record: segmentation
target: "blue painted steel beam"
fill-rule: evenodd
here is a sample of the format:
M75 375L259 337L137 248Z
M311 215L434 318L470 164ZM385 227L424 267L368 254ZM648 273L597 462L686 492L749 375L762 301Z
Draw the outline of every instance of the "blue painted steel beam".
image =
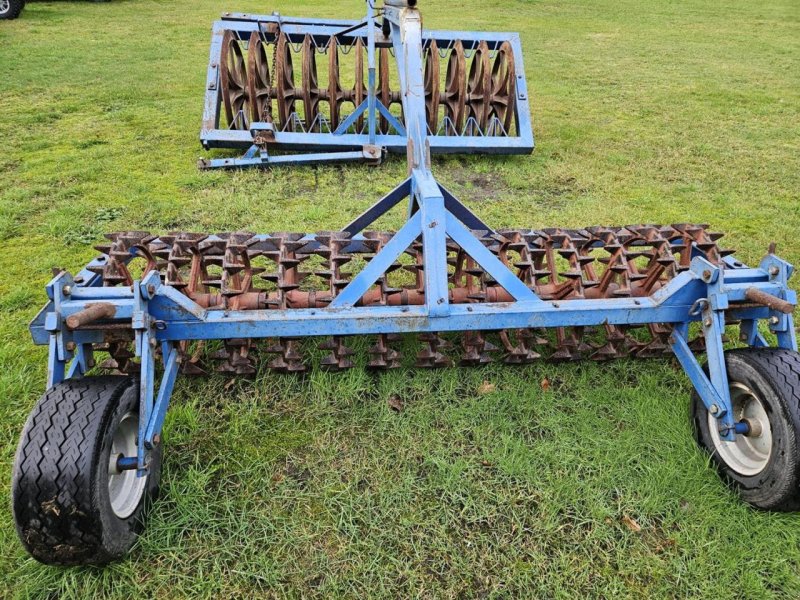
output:
M354 126L357 120L362 114L368 110L369 100L364 100L351 114L344 119L333 133L333 135L341 135L347 132L350 128Z
M475 237L454 217L448 213L446 217L446 231L449 236L511 295L518 301L526 301L536 303L544 303L530 289Z
M152 309L155 320L163 320L165 327L153 334L160 340L255 338L427 332L543 328L582 326L691 322L699 317L687 318L691 303L658 306L642 298L637 306L634 301L621 303L605 300L576 300L557 303L543 302L524 302L473 304L451 304L448 317L429 319L426 306L381 306L332 309L306 309L251 311L198 311L195 320L171 303L154 302ZM741 313L744 317L762 314L755 310Z
M355 25L359 21L336 19L324 19L253 14L237 13L225 13L220 20L213 22L227 28L249 34L263 28L265 24L274 23L279 23L283 31L302 36L306 31L331 32L337 32ZM441 30L432 30L426 29L423 33L423 41L436 40L440 45L459 40L475 41L474 47L481 41L497 44L519 38L519 34L512 32ZM471 49L471 45L467 44L465 49Z
M331 309L355 305L381 275L385 273L388 269L421 233L421 220L419 215L406 222L400 231L392 237L379 253L375 255L365 267L344 289L339 292L330 305Z
M463 204L451 193L443 186L439 183L439 188L444 198L445 207L449 212L463 223L467 228L478 231L485 231L491 233L495 231L487 225Z
M366 161L376 161L375 157L367 154L363 151L340 151L336 152L297 154L269 155L264 154L254 157L211 159L201 160L201 168L216 169L214 168L237 169L251 167L284 166L296 166Z
M154 406L148 422L146 424L145 434L143 438L145 447L151 450L157 443L156 436L160 434L173 389L179 371L178 354L178 347L174 344L168 344L169 352L165 355L164 364L164 372L162 376L158 394L155 400Z
M411 179L407 178L400 184L342 229L344 231L354 235L364 230L404 199L408 197L411 192Z
M528 154L533 150L533 144L517 137L490 136L429 135L431 151L436 154L499 154L503 155ZM370 143L370 135L361 133L294 132L277 130L274 135L275 139L274 148L289 151L319 151L352 150L358 149ZM253 145L253 134L248 130L212 129L202 131L201 140L206 149L221 148L234 148L247 149ZM376 134L374 144L383 147L390 153L403 154L407 149L407 137L396 134Z
M728 387L721 388L711 379L706 374L691 351L686 340L688 332L688 325L684 323L678 325L670 338L671 347L679 362L703 401L707 409L713 414L721 416L726 415L726 423L731 422L730 414L730 399ZM726 430L724 434L720 432L725 439L732 439L732 432ZM709 357L709 367L711 362Z

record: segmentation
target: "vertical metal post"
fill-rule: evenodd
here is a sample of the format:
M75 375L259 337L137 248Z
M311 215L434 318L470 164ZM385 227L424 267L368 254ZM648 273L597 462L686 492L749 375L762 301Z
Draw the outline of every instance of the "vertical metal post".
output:
M421 18L418 10L411 7L386 7L387 14L391 16L392 38L402 93L403 111L409 146L408 153L409 169L412 174L412 185L409 214L413 214L414 202L420 207L423 244L423 273L425 281L425 302L429 317L445 317L449 312L446 218L444 197L429 168L430 163L427 131Z
M49 341L48 367L47 384L47 389L51 388L55 385L63 381L65 377L65 362L59 359L58 352L58 334L51 333Z
M132 319L132 325L136 333L136 354L140 357L139 424L137 455L138 466L137 473L141 476L146 473L146 459L147 455L146 432L154 404L155 357L155 350L157 343L151 327L152 323L147 304L154 294L156 289L160 284L160 277L158 271L151 271L137 284L133 286L134 296L134 309Z
M225 29L222 23L216 22L213 27L209 64L207 72L205 100L201 136L209 132L219 128L219 118L220 114L219 109L221 103L219 79L219 65Z
M759 266L769 274L771 281L780 285L783 291L781 295L782 299L793 303L797 302L797 293L789 287L788 280L793 271L793 266L777 257L772 252L762 260ZM779 311L770 311L769 323L770 331L777 337L778 347L798 351L797 340L792 314L785 314Z
M764 347L769 347L769 345L762 335L758 332L758 321L754 319L750 319L744 320L740 323L740 339L749 345L747 346L759 348Z
M80 378L84 376L90 368L88 359L91 355L92 349L92 344L78 344L74 357L71 363L66 376L67 379Z
M140 394L138 447L137 451L138 467L141 472L144 468L146 457L146 449L144 441L146 436L146 431L152 409L154 392L155 358L150 342L151 336L148 328L141 332L140 375Z
M149 449L158 444L161 430L179 369L179 351L176 343L164 342L164 348L162 352L164 364L164 370L158 392L150 418L146 426L146 432L143 438L145 447Z
M444 206L444 199L430 173L415 171L413 179L414 196L421 208L423 249L423 272L426 292L425 301L429 316L434 317L446 316L449 312L449 299L446 236L446 214Z
M715 310L709 302L703 311L702 327L706 345L707 361L710 378L712 384L721 397L723 403L715 412L713 404L709 411L720 421L721 429L731 433L734 426L734 417L731 405L728 379L727 375L723 341L723 337L725 326L725 317L724 310Z
M376 80L375 55L374 9L371 4L371 0L367 0L367 12L366 21L368 40L368 96L367 101L368 127L369 145L375 145L376 141L377 112L376 107Z

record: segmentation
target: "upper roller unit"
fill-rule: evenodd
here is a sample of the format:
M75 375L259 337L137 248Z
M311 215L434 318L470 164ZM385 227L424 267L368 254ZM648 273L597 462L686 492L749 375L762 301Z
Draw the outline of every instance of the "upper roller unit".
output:
M325 163L356 160L379 162L387 151L406 154L408 143L407 125L402 108L400 75L387 21L382 21L370 4L363 21L294 18L226 12L213 26L201 139L204 147L248 149L243 158L200 160L201 168L259 166L284 163ZM427 138L432 153L479 153L530 154L534 145L520 41L517 33L424 30L422 34Z

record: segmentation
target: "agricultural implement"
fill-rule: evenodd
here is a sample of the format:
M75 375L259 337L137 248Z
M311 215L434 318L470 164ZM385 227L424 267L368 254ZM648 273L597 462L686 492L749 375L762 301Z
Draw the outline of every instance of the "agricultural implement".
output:
M405 118L403 60L394 60L400 48L393 41L389 19L379 30L365 26L371 16L360 22L225 13L214 25L207 79L201 142L206 149L221 148L247 149L241 158L203 159L200 168L237 168L283 164L306 164L354 161L379 163L387 153L408 153L411 125L418 128L416 138L424 141L430 153L477 153L528 154L534 147L519 35L512 33L445 31L420 31L422 82L419 93L424 94L425 119L417 122Z
M215 25L207 89L205 144L251 144L245 159L223 159L222 166L339 160L402 149L408 160L408 177L340 230L314 233L151 234L131 231L108 235L100 255L75 276L62 271L47 285L49 302L30 325L35 343L49 345L48 390L31 414L22 435L13 473L13 509L21 541L38 560L53 564L103 563L125 554L135 540L147 501L156 493L162 452L161 431L177 375L216 372L253 375L260 366L291 374L311 368L307 352L321 355L322 369L392 369L411 362L421 368L483 364L493 360L519 365L541 360L640 358L675 355L693 384L692 413L696 438L746 501L763 509L790 510L799 505L800 365L792 317L797 295L787 286L793 267L770 251L757 267L747 267L718 245L720 235L701 225L590 227L583 229L493 230L436 181L430 167L433 151L519 152L532 146L518 39L514 34L423 32L419 11L411 1L387 0L382 8L369 7L361 22L282 19L276 16L230 15ZM366 58L366 83L345 88L336 76L319 85L311 65L322 55L334 74L341 54ZM395 233L369 230L377 218L399 204L407 208L407 222ZM303 85L288 85L289 54L298 50L303 58ZM401 356L400 334L417 336L417 351ZM397 91L378 76L392 55ZM726 330L742 347L725 353ZM219 106L224 106L229 127L218 129ZM705 369L695 357L701 350L708 356ZM354 336L369 336L368 345L353 341ZM439 57L455 67L437 68Z

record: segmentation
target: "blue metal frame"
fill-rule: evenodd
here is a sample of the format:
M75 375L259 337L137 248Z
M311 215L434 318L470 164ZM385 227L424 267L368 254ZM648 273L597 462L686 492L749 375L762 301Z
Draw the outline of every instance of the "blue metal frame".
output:
M406 124L392 114L376 97L376 47L393 47L398 64L402 63L402 55L398 54L396 41L384 36L376 21L376 8L368 1L366 18L362 21L286 18L277 14L265 15L226 13L213 26L202 127L200 137L204 149L229 148L248 149L242 158L202 159L198 165L202 168L237 168L358 161L378 163L386 152L406 153L409 137ZM368 78L366 99L332 132L303 132L281 131L273 127L272 123L252 122L248 130L224 128L220 126L222 102L220 78L220 65L223 36L230 30L245 42L254 31L261 32L265 39L275 39L271 29L276 26L295 43L300 43L307 34L323 45L333 34L348 44L361 37L368 52ZM528 154L535 148L520 39L517 33L432 30L420 33L423 48L435 40L440 47L446 48L456 40L461 40L468 52L485 40L492 51L505 42L510 42L514 55L516 100L515 131L514 135L459 135L428 132L427 139L432 153L463 153ZM391 134L377 134L376 123L379 116L386 118L395 131ZM366 115L367 131L358 133L348 131L360 115ZM269 132L271 141L267 145L255 143L256 136L263 132ZM395 8L387 6L381 10L390 17ZM287 152L298 154L270 154L270 149Z
M649 297L590 300L543 301L476 238L469 229L489 229L437 182L429 168L431 151L426 130L422 58L423 40L419 10L387 5L384 12L391 25L391 37L400 68L408 146L409 177L344 228L356 247L365 239L360 232L388 210L407 199L410 205L408 222L325 309L206 310L174 288L164 284L155 270L130 287L102 287L102 279L87 267L74 278L64 271L46 286L50 302L31 323L31 333L36 344L49 344L48 386L87 372L90 345L104 342L102 328L67 329L65 319L96 302L110 303L115 309L109 323L130 327L135 334L136 353L140 358L140 447L137 465L140 473L146 472L149 451L157 444L179 368L178 342L192 340L543 328L598 325L675 324L670 342L674 352L709 411L719 419L721 434L730 441L737 435L725 372L723 336L726 321L740 322L744 342L757 348L768 344L758 330L758 323L766 320L780 348L798 349L791 315L746 301L750 287L797 305L797 296L787 285L794 267L770 253L757 268L750 268L728 256L721 265L712 264L696 246L690 269L680 274ZM426 304L417 306L356 306L359 299L409 245L422 237ZM516 301L501 303L451 304L448 299L446 249L448 237L485 269ZM709 375L705 374L686 342L691 322L701 322L708 355ZM165 367L156 390L155 350L160 347ZM101 266L106 258L101 256L88 266Z

